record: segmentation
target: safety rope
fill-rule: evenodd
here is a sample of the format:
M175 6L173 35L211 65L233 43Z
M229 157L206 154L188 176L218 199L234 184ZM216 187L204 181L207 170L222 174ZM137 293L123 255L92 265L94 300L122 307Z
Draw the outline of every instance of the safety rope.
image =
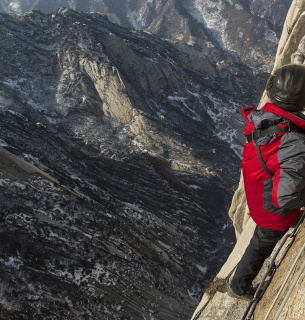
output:
M277 268L279 267L283 260L293 243L295 239L296 233L299 227L303 221L305 216L305 210L302 215L297 224L291 233L286 235L282 241L279 247L273 257L270 263L267 271L263 277L256 291L252 300L249 304L243 316L242 320L250 320L253 315L257 305L260 300L263 296L267 289L275 273ZM288 238L292 238L284 253L277 265L275 263L276 258L286 242ZM268 276L270 276L269 281L265 281ZM305 264L304 267L305 269Z
M296 233L299 227L303 221L305 217L305 211L304 211L296 226L290 234L286 234L268 266L268 270L263 277L257 288L253 300L249 304L243 316L242 320L250 320L253 315L257 305L263 296L269 285L277 269L280 265L285 257L290 248L294 242ZM275 261L288 238L292 239L291 240L281 258L276 266ZM196 314L192 320L198 320L200 316L211 300L213 298L210 298ZM235 270L239 262L238 262L234 268L230 272L224 280L228 280ZM268 276L269 276L269 280L265 281ZM251 308L251 312L249 312Z
M277 294L264 319L265 320L267 319L274 307L280 295L288 280L298 261L301 255L305 248L305 242L304 244L298 255L295 260L288 273ZM289 296L291 292L291 291L289 290L280 308L279 309L275 319L277 319L288 298L287 297L289 292ZM295 281L290 288L294 288L294 287L296 283ZM299 275L300 274L301 276L301 273L297 274ZM295 278L298 279L298 276ZM300 272L302 269L301 267Z
M274 319L272 320L277 320L279 316L291 294L295 286L299 279L305 268L305 261L304 261L301 268L298 273L293 283L290 288L281 305Z

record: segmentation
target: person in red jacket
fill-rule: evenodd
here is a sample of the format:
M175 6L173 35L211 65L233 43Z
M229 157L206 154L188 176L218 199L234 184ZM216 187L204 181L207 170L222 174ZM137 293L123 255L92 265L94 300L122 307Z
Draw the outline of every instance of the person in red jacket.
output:
M247 124L244 133L247 139L243 152L242 168L247 201L251 217L257 225L250 243L238 265L228 290L228 295L248 301L252 300L254 296L254 289L250 286L260 270L266 258L270 256L275 246L287 230L295 223L301 207L305 204L305 117L300 111L305 109L305 65L290 64L280 68L267 81L266 88L270 102L265 104L263 108L259 110L253 107L243 109L242 113Z

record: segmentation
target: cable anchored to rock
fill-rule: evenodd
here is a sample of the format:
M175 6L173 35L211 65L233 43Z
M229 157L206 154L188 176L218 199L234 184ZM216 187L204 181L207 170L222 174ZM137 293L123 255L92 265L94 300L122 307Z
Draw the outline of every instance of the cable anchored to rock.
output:
M265 320L267 319L274 307L280 295L296 265L301 255L305 249L305 242L304 244L290 269L275 298L264 319ZM289 290L289 291L285 297L274 319L273 320L277 320L279 316L290 295L298 280L305 267L305 262L304 262L299 272Z
M274 255L271 260L269 264L268 269L264 275L257 288L253 300L249 304L241 320L250 320L254 314L257 305L263 296L272 280L277 268L278 268L287 254L289 250L295 241L296 233L303 221L305 217L305 210L301 216L291 233L287 233L283 239ZM207 306L211 300L211 297L195 315L192 320L199 320L202 313ZM278 263L276 265L275 261L278 257L281 251L288 239L291 239ZM227 282L228 280L235 270L238 264L232 269L232 270L227 277L226 280ZM305 243L304 245L304 249L302 247L301 252L305 251ZM302 272L305 268L305 262L303 267ZM297 275L297 279L300 277L301 273L300 273L299 277ZM288 300L289 295L286 299ZM267 277L269 279L266 281ZM295 285L297 281L293 284ZM276 318L272 320L276 320ZM267 318L263 319L266 320Z
M305 217L305 210L302 215L297 224L291 233L289 233L285 236L276 252L272 258L267 271L263 277L255 293L253 300L249 304L241 320L250 320L253 315L257 305L263 296L272 280L277 268L279 267L295 240L295 235L299 227L303 221ZM275 265L275 261L284 245L288 239L288 238L292 239L288 245L280 261ZM296 263L296 260L295 263L291 268L290 273L291 273ZM264 320L266 320L271 311L269 308L269 312ZM305 249L305 243L299 254ZM266 281L265 281L268 276L271 277ZM281 288L276 299L277 299L282 288ZM273 308L275 301L274 301L271 307ZM303 271L305 267L305 261L304 264L304 268L302 265ZM286 278L284 282L287 282ZM278 318L273 318L275 320ZM287 298L286 302L289 299ZM283 305L282 309L285 306ZM289 294L290 295L291 291Z

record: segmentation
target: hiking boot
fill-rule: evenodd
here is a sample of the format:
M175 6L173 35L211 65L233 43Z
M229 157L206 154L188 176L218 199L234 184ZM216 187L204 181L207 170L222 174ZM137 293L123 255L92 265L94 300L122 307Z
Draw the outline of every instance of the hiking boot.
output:
M255 290L251 287L245 294L241 295L236 294L231 287L229 287L227 293L229 296L235 298L244 300L248 302L251 302L254 298Z

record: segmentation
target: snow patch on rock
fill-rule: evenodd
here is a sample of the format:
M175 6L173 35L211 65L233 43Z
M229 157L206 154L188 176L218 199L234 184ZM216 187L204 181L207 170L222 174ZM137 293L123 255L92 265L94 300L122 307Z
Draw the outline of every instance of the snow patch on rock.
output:
M16 1L11 1L8 6L9 11L14 13L18 14L22 13L22 9L19 1L15 0Z

